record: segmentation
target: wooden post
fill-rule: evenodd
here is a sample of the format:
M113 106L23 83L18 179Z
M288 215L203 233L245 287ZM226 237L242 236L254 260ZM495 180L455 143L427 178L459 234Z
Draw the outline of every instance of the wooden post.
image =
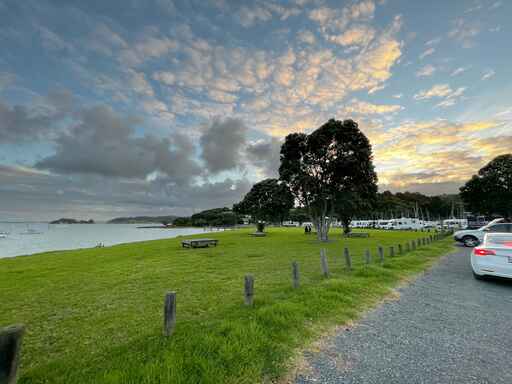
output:
M347 270L352 270L352 263L350 253L348 248L344 248L344 256Z
M389 255L390 257L394 257L395 255L395 251L394 246L390 246L389 251Z
M402 244L398 244L398 254L401 255L403 254L403 249Z
M293 288L297 289L300 285L300 281L299 268L298 263L294 261L292 264L292 282Z
M329 272L326 254L325 249L321 249L321 265L322 273L325 278L328 278L329 276Z
M0 329L0 384L15 384L17 380L17 372L19 364L22 339L24 334L25 328L23 325L13 325Z
M368 265L371 263L371 254L369 249L366 249L365 252L365 264Z
M384 262L384 251L382 246L379 246L378 249L379 261L382 265Z
M416 241L414 240L411 241L412 249L414 252L416 249Z
M426 239L424 236L422 239L422 246L425 246L426 244Z
M405 251L406 253L410 252L411 248L410 246L410 242L408 240L405 245Z
M254 305L253 304L254 290L254 278L251 274L246 274L244 280L244 297L245 305L250 306Z
M176 292L170 292L165 295L164 310L164 335L167 337L171 336L174 330L176 322Z

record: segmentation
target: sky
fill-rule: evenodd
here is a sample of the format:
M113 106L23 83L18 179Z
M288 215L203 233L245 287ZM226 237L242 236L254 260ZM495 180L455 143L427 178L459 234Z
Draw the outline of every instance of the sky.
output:
M233 205L258 181L278 174L280 145L287 133L311 132L331 118L355 120L372 143L380 190L423 192L427 194L456 193L459 187L493 157L512 151L512 1L480 0L425 1L393 0L332 1L328 0L253 1L205 0L87 0L0 0L0 220L49 220L61 217L90 218L102 221L116 216L190 214L208 208Z

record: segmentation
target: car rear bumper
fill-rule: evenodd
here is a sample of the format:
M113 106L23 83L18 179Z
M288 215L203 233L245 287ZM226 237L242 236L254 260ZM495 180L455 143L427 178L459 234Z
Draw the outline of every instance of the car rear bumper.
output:
M484 259L488 258L484 257L472 256L471 259L471 265L474 272L478 275L485 275L501 277L506 278L512 278L512 263L507 264L501 263L495 263Z

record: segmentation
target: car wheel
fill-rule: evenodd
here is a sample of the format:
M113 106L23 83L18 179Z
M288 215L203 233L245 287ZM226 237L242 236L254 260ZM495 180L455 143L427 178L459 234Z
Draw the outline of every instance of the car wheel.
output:
M486 276L485 275L481 275L477 274L473 271L473 275L476 280L485 280L486 278Z
M462 240L463 244L467 247L476 247L479 243L478 239L476 237L472 236L466 236L462 238Z

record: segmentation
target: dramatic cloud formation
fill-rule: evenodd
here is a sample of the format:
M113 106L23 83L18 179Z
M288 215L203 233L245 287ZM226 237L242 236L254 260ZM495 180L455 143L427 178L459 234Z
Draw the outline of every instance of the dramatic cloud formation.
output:
M502 66L510 61L508 23L512 4L496 1L469 2L459 7L447 7L440 1L426 4L420 11L405 0L387 1L357 0L352 1L260 0L252 2L152 0L144 3L113 0L107 6L71 0L64 3L46 0L22 2L0 0L0 43L5 53L0 59L0 213L1 217L46 219L50 216L73 216L85 212L97 218L136 214L172 213L187 214L203 208L233 204L259 179L278 176L280 144L290 132L311 132L330 118L355 119L372 143L382 188L401 190L410 188L430 193L455 192L460 184L493 156L510 151L512 119L508 73Z

